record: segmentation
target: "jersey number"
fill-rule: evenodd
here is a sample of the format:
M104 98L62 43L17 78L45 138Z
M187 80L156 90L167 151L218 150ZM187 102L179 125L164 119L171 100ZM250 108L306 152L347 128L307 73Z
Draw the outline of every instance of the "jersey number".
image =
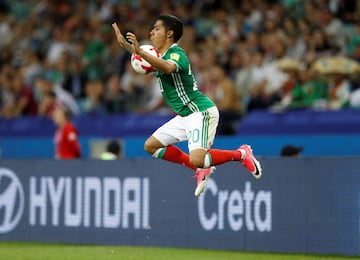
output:
M190 143L194 143L198 142L200 137L200 133L199 129L194 129L193 131L189 131L189 139Z

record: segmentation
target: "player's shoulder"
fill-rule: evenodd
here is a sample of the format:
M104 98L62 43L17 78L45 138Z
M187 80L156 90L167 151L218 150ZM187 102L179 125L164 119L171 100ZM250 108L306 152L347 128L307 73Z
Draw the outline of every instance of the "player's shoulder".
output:
M166 58L173 60L176 62L179 62L181 60L187 60L187 56L185 52L181 47L176 44L175 44L169 48L167 52Z
M168 50L167 52L170 56L171 53L177 53L181 55L186 55L186 54L183 48L176 44L172 45Z

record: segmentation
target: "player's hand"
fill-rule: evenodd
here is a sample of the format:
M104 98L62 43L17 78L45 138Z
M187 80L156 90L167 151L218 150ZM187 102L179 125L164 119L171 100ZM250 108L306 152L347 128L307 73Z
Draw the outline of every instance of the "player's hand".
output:
M126 39L129 41L132 46L133 50L134 53L139 54L140 54L140 50L141 52L138 41L135 34L130 32L129 31L126 35Z
M125 48L126 44L126 41L121 32L117 24L115 23L113 23L112 26L114 30L117 40L119 44L122 48Z
M126 40L122 34L117 24L115 23L113 23L112 26L118 42L120 46L121 47L127 50L128 52L133 53L134 51L133 45L130 45Z

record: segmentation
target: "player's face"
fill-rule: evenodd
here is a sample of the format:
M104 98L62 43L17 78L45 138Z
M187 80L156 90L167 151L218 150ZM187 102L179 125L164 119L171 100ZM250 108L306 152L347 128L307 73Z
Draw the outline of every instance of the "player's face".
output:
M166 31L162 21L158 19L150 32L150 41L151 41L153 46L159 50L160 50L165 46L167 37L166 35Z

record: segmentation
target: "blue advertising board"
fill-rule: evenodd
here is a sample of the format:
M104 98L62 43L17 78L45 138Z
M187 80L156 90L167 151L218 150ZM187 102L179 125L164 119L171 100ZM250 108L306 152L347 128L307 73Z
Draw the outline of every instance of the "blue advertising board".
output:
M5 160L0 162L0 241L25 241L88 244L160 246L224 249L253 251L359 255L360 209L360 162L358 157L323 158L262 158L263 178L257 181L239 163L233 162L219 166L209 181L205 193L198 197L194 197L195 181L192 177L193 172L182 166L155 159L130 159L115 161L81 160L77 161L39 160Z

